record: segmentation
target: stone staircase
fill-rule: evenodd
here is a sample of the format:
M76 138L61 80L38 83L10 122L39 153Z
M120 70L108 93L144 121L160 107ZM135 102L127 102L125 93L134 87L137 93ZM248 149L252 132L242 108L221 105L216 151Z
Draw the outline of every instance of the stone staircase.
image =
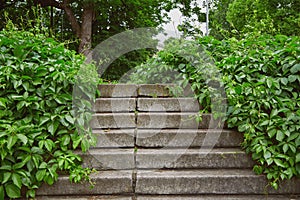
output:
M242 134L232 130L218 128L217 123L213 121L210 114L204 115L201 123L196 122L195 117L199 109L199 105L193 98L185 97L174 98L169 95L169 91L165 85L102 85L98 87L101 92L101 98L97 99L95 106L96 113L92 122L94 132L98 138L98 144L86 154L82 154L85 166L96 168L99 171L91 176L96 186L91 190L89 183L75 184L69 183L68 177L60 177L58 182L50 187L45 185L37 191L38 199L58 199L95 200L106 199L129 200L203 200L223 200L228 199L241 200L260 199L283 200L300 199L300 180L292 180L285 183L276 191L267 186L267 181L265 177L256 175L252 172L253 160L239 148L243 138Z

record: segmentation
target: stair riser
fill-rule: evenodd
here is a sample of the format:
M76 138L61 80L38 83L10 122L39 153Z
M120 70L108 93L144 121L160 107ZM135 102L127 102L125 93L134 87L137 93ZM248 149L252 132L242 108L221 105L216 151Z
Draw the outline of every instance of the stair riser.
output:
M254 164L250 158L242 152L231 152L213 151L208 153L195 150L188 150L186 153L184 149L170 150L152 150L138 149L135 153L133 149L92 149L86 153L77 152L77 154L81 155L83 159L83 166L93 168L100 170L115 169L134 169L135 167L138 169L200 169L208 168L206 169L239 168L251 168ZM136 154L136 166L134 162L134 154Z
M95 114L91 122L91 126L95 129L109 129L128 128L136 128L135 115L134 113L106 113L104 114Z
M243 140L243 135L240 133L228 130L185 130L143 130L139 129L135 131L134 129L126 129L116 130L111 129L107 130L94 130L94 133L98 139L97 148L114 148L135 147L135 141L134 137L137 136L136 141L136 145L140 147L151 148L160 148L164 147L177 148L185 148L216 147L222 147L226 148L235 147L240 147L240 145Z
M137 127L141 129L148 129L152 128L161 129L199 129L206 129L210 128L210 129L218 127L218 122L212 119L211 115L209 114L204 114L202 117L202 121L197 123L196 119L198 115L197 113L138 113L137 120Z
M135 138L134 140L135 134L135 130L133 129L122 129L120 130L94 130L93 132L94 134L97 138L97 145L94 147L99 148L122 148L129 147L133 148L135 145Z
M147 129L151 128L160 129L179 129L177 128L184 129L206 129L210 128L211 129L219 127L220 123L217 121L213 120L210 114L204 114L200 123L196 121L197 113L137 113L137 124L134 113L106 113L104 114L95 114L91 122L91 126L96 129L107 129L112 128L110 129L127 128L142 128Z
M109 199L116 200L132 200L132 197L113 196L114 195L109 196L105 195L99 195L95 196L39 196L34 200L111 200Z
M137 97L137 92L138 86L136 85L121 84L115 85L110 85L102 84L104 85L99 85L98 88L100 92L101 98L122 97L120 98L131 97Z
M171 196L173 195L158 196L154 196L150 195L152 196L139 196L138 195L137 200L300 200L300 196L299 198L287 195L280 195L276 196L268 195L206 195L186 196L180 195Z
M97 99L95 104L94 107L94 112L99 113L111 113L130 112L134 112L136 109L136 99L134 98L99 98L101 99Z
M147 112L198 112L200 108L198 102L193 98L138 98L137 103L135 98L98 98L94 106L94 112L99 113L111 113L132 112L136 111Z
M165 150L137 150L136 160L138 169L201 169L208 168L212 169L233 168L249 168L253 167L254 163L245 153L239 152L207 152L207 153L195 150L186 152L184 149L171 150L173 151Z
M226 176L228 175L216 176L207 176L199 174L198 176L194 174L191 176L174 176L173 174L161 176L155 176L154 172L151 177L148 175L144 176L146 172L141 172L137 174L137 184L136 193L139 194L163 194L167 195L172 194L236 194L266 194L267 191L270 194L300 194L300 180L295 185L290 182L287 184L283 184L281 188L276 191L272 189L265 191L265 189L268 184L264 176L246 175Z
M132 171L105 171L103 172L99 172L91 176L93 182L94 182L95 186L91 190L91 186L88 182L76 184L69 181L69 177L64 176L59 178L57 182L50 187L45 184L37 191L37 195L41 196L44 195L99 195L122 194L129 194L133 192L132 183Z
M243 139L243 134L232 131L224 130L192 130L154 130L148 129L150 130L137 130L137 140L136 142L139 147L155 148L168 147L174 148L175 147L179 148L180 147L187 147L191 148L202 147L239 147Z
M199 195L193 196L181 195L171 196L173 195L155 196L139 196L135 197L109 196L104 196L100 195L98 196L88 196L84 197L84 196L80 197L72 196L39 196L35 199L38 200L107 200L111 199L116 200L230 200L283 200L300 200L300 196L299 198L292 196L287 195L285 196L280 195L276 196L268 195L243 195L245 196L239 195L213 195L215 196L209 195Z
M115 149L117 150L109 149L90 149L88 152L84 153L76 153L79 154L83 159L83 167L96 168L94 169L101 170L108 170L112 169L114 170L133 169L135 168L134 155L134 149Z
M199 107L199 103L193 98L138 98L137 105L137 110L143 112L198 112L200 108Z
M137 96L144 97L170 97L172 96L169 89L167 88L173 87L175 86L171 84L156 84L158 85L147 84L133 85L123 84L111 85L105 84L103 85L99 85L98 88L101 94L101 98L114 98L139 97ZM188 87L183 89L183 94L179 95L181 96L186 97L188 96L192 98L194 93L190 90L192 89Z

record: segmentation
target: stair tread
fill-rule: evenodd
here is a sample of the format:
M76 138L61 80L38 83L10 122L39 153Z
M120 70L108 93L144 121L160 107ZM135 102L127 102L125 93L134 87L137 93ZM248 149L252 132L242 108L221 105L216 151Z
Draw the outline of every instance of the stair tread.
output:
M300 197L287 195L197 195L193 196L175 195L162 195L160 196L139 196L138 195L137 200L300 200Z
M102 195L100 196L37 196L35 200L110 200L108 199L117 200L132 200L132 197L120 196L115 196L111 195L111 196L106 195Z
M183 170L141 170L137 171L138 176L145 177L157 177L155 178L164 177L168 177L172 178L179 177L229 177L234 177L238 176L243 177L249 176L254 177L265 177L261 175L257 175L250 169L185 169Z
M140 147L137 151L138 154L151 154L155 155L160 154L178 154L176 153L185 154L205 154L205 155L209 153L210 154L246 154L244 151L239 148L222 148L206 149L202 149L198 148L194 149L188 149L180 148L168 149L162 148L164 149L140 149Z
M41 186L37 192L37 195L43 196L48 195L90 195L97 195L101 194L105 195L114 194L128 194L133 192L132 183L133 182L132 177L132 170L117 170L113 171L99 171L94 173L90 175L92 182L96 185L92 189L90 183L86 182L81 183L77 184L69 182L69 176L62 175L58 177L58 181L51 186L44 184Z
M275 190L270 187L264 175L256 175L251 169L217 169L219 170L207 169L188 170L148 170L138 171L137 174L136 193L139 194L163 195L176 194L184 194L188 195L195 194L215 194L213 195L222 194L267 194L265 193L274 194L300 194L300 180L294 179L290 181L286 181L281 184L278 190Z

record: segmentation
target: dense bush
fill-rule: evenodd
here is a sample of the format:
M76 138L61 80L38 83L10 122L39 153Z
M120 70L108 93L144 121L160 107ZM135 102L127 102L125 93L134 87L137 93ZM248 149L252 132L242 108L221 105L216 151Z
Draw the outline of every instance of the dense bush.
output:
M221 75L219 70L214 64L213 60L203 47L194 41L178 40L171 39L166 45L163 51L158 52L155 56L148 60L148 62L137 67L134 72L130 75L130 82L137 83L170 83L178 85L180 87L170 88L175 95L181 95L182 89L188 86L194 91L195 96L199 101L202 107L201 112L210 112L213 110L218 112L213 113L219 116L223 111L225 107L222 105L218 107L211 107L221 105L217 102L223 100L222 96L223 90L221 82Z
M223 79L226 85L227 95L229 103L228 119L227 120L229 127L237 127L240 132L244 133L245 139L243 145L247 152L252 154L252 157L257 163L254 168L255 172L267 174L267 178L272 181L272 186L277 189L279 180L289 179L300 174L300 37L289 37L281 35L273 36L263 35L261 36L249 36L245 39L239 41L233 40L226 44L227 51L216 47L216 52L222 54L222 58L217 64L223 73Z
M89 180L90 169L81 168L81 158L72 151L80 146L82 150L87 150L93 138L89 137L90 131L86 130L83 134L79 134L74 124L78 124L80 130L80 126L89 114L86 108L92 108L89 104L82 105L76 101L77 110L72 108L72 95L74 83L85 81L97 82L96 72L93 65L86 65L80 76L76 76L83 62L83 57L76 54L72 51L66 50L63 45L56 42L50 38L46 38L42 35L35 35L29 32L11 31L0 31L0 131L0 199L4 199L4 197L17 198L23 195L21 191L26 190L26 197L34 197L36 189L44 182L50 185L56 181L59 173L70 174L70 180L76 182L83 180ZM76 119L72 110L76 112ZM91 97L95 94L86 94Z
M139 79L144 80L150 79L156 76L156 80L165 80L164 72L174 69L180 72L191 84L200 102L204 107L204 112L211 112L210 104L212 99L219 96L215 94L217 87L210 86L212 81L223 82L226 91L228 107L227 118L227 123L230 128L236 128L244 134L243 146L256 162L254 169L258 174L266 174L272 186L277 189L279 180L289 179L296 176L300 176L300 63L300 38L296 37L261 35L249 34L239 41L234 38L221 41L208 37L200 38L195 42L206 49L201 49L185 48L187 42L174 42L164 50L159 53L145 64L138 67L132 77L133 82ZM221 76L216 72L211 70L208 57L203 52L207 53L213 58ZM192 59L183 59L179 52L185 50L189 52Z

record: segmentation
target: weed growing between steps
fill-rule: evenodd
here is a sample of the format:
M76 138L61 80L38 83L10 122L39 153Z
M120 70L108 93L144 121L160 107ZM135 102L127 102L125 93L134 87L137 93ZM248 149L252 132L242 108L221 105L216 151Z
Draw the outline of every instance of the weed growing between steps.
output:
M226 91L228 104L227 123L230 128L236 128L244 134L244 141L242 145L256 162L254 171L259 174L265 174L274 188L278 188L278 183L282 180L300 176L300 60L300 38L280 35L275 36L255 34L247 34L240 40L233 38L221 41L208 37L199 38L193 42L202 45L207 53L212 57L222 76L220 81L212 74L204 76L210 70L200 71L194 67L193 62L198 61L203 67L198 69L204 69L207 65L205 56L203 60L184 59L177 54L177 50L184 50L185 44L191 41L174 41L143 65L137 67L131 78L131 82L148 82L160 80L164 82L170 81L163 74L175 69L190 83L203 109L202 112L211 113L210 99L221 94L211 94L209 85L221 81L224 85ZM192 57L196 55L192 50L186 49ZM178 77L172 77L172 83L177 83Z
M17 198L21 196L21 191L26 191L26 197L34 197L36 189L43 183L51 185L58 179L58 174L69 174L71 182L78 182L84 180L90 181L89 176L92 170L81 167L81 158L72 151L80 147L84 152L88 149L93 139L89 130L85 130L85 134L79 134L74 124L81 126L81 122L90 118L90 113L85 111L91 108L91 104L76 103L78 118L73 118L72 107L72 94L75 81L97 81L97 73L93 65L86 65L83 73L83 70L77 78L76 76L84 58L72 51L66 50L63 45L56 42L52 39L41 35L12 29L0 31L0 44L1 48L0 57L0 150L1 161L0 174L0 199L9 198ZM86 94L92 97L94 94Z

